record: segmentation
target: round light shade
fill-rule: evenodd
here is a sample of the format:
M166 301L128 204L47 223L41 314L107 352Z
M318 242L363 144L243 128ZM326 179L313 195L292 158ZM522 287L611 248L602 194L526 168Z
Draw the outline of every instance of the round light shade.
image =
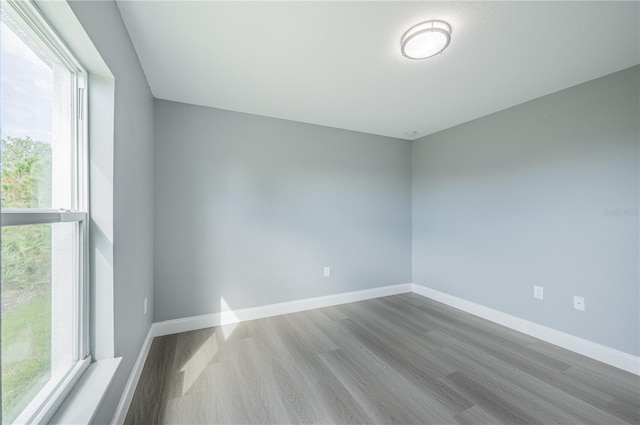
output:
M425 59L440 53L449 45L451 37L451 29L450 25L443 21L432 20L420 23L412 27L402 36L401 43L401 49L402 55L410 59Z

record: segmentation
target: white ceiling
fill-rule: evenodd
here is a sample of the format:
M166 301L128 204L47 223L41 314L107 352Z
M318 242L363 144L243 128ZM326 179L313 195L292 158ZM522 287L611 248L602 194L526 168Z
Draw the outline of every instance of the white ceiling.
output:
M414 139L640 63L640 2L481 2L324 1L306 2L118 1L118 5L153 93L158 98L407 139ZM421 61L407 60L400 55L399 39L412 24L431 19L446 20L453 28L451 45L443 54ZM409 131L417 131L416 136L406 136Z

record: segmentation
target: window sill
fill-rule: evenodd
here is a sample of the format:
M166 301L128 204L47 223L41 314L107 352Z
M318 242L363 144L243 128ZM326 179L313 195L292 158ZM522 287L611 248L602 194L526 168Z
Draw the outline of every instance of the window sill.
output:
M50 424L87 424L91 422L97 411L121 362L122 358L115 358L95 362L90 365L78 382L71 391L50 422Z

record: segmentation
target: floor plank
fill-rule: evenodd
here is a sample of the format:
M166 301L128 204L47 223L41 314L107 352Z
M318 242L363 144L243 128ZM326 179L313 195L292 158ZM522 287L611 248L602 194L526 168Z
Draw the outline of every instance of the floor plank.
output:
M551 423L640 424L640 378L636 376L414 294L403 294L388 297L161 337L154 339L124 424L294 424L323 423L346 424L434 423L441 424L524 424Z

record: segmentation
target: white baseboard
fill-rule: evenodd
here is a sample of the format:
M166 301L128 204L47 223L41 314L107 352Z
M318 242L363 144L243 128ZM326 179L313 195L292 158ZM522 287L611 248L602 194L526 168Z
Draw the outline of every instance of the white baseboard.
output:
M157 327L154 322L150 327L130 375L115 413L111 422L111 424L118 425L123 425L137 385L140 377L154 337L159 335L156 334Z
M412 292L461 310L555 345L607 364L640 376L640 357L635 356L600 344L517 317L429 288L416 284L412 284Z
M201 329L280 315L359 301L410 292L412 291L412 283L395 285L337 294L261 306L171 320L152 323L141 349L111 423L118 425L123 425L152 342L154 337Z
M412 283L406 283L382 287L305 299L235 310L153 323L157 328L157 336L165 335L246 321L326 307L376 298L410 292L412 291Z

